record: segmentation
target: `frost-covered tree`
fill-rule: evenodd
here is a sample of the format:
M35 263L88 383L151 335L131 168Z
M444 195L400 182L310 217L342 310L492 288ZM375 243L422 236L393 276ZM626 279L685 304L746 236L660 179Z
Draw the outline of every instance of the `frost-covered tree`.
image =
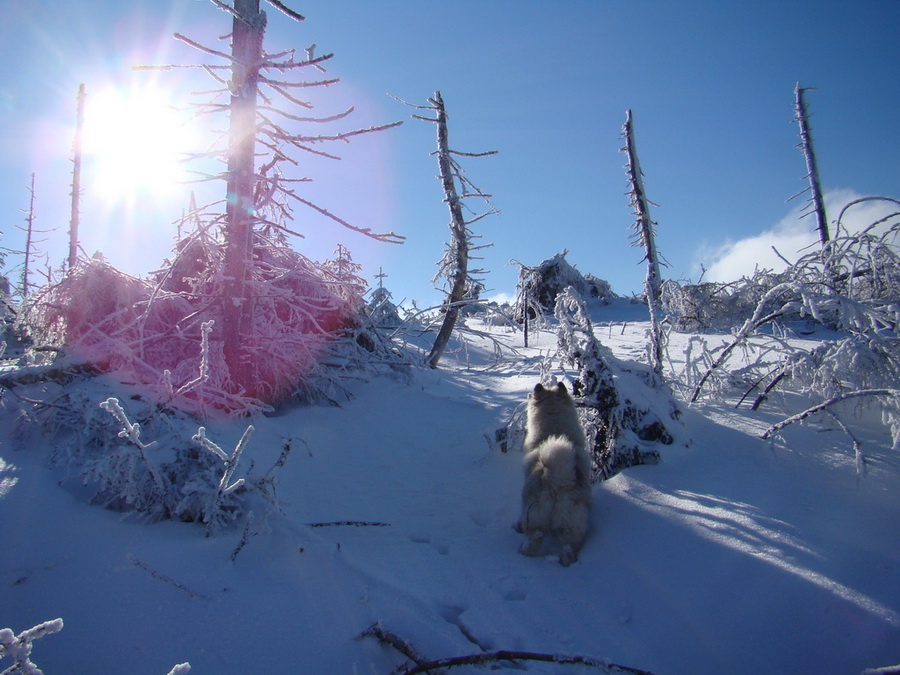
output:
M573 391L581 411L582 420L593 457L595 479L604 480L630 466L655 463L660 459L659 446L672 444L676 439L684 441L678 406L659 374L642 364L629 364L619 361L596 337L583 300L570 286L557 297L555 314L558 322L558 355L561 365L575 368Z
M531 314L548 312L552 314L555 309L558 296L569 287L573 288L578 295L584 298L606 301L616 297L609 283L589 273L583 274L567 261L568 249L563 251L543 261L535 267L529 267L515 260L520 269L516 303L517 317L522 321L527 309Z
M28 296L30 289L30 275L35 254L35 242L34 235L36 234L35 223L35 174L32 172L29 192L30 196L28 212L26 212L25 227L18 228L26 233L23 265L22 270L20 295L23 299Z
M201 115L228 115L228 133L201 159L221 161L224 170L200 175L201 179L225 182L225 199L192 209L183 220L193 224L195 230L178 242L173 259L148 279L135 279L117 272L100 260L84 260L61 282L36 294L26 320L41 343L63 348L73 357L140 387L150 399L200 415L251 414L296 399L330 401L339 385L325 363L361 364L355 330L360 324L365 286L351 267L346 251L329 264L316 263L288 247L285 237L291 233L292 204L302 206L360 234L385 242L400 242L403 237L354 226L302 196L297 187L309 179L290 175L300 153L338 159L324 148L398 123L332 134L317 134L311 128L346 118L353 108L334 115L310 116L311 104L298 98L298 91L335 84L336 78L319 78L330 55L318 56L310 46L299 59L294 49L271 55L261 47L267 19L257 0L239 0L233 5L213 0L213 4L232 16L231 53L205 47L179 34L176 38L225 63L196 65L219 85L198 104ZM171 401L167 393L193 380L207 322L214 321L209 340L209 376L204 384ZM337 342L347 346L350 353L334 359ZM269 2L297 20L303 19L275 0Z
M205 113L228 112L229 120L227 147L212 154L225 162L226 200L224 219L218 214L212 218L223 221L224 249L221 274L224 279L222 337L224 358L233 379L242 386L254 380L245 338L252 325L254 248L257 244L254 229L263 225L285 231L283 223L291 211L290 203L301 204L348 228L382 241L399 242L402 238L392 233L377 234L366 228L356 227L298 194L293 186L304 178L287 178L283 166L297 164L288 151L292 149L327 157L336 157L313 146L330 141L347 141L358 135L392 127L399 123L328 135L312 134L287 130L282 121L305 124L329 122L345 118L353 109L327 117L300 116L276 104L276 100L289 107L307 109L313 106L295 96L300 88L327 86L338 82L334 78L309 81L289 80L286 76L297 71L324 72L323 64L333 55L315 56L313 46L306 50L304 59L295 60L295 49L273 54L267 53L263 46L267 17L258 0L234 0L233 5L214 0L213 4L232 15L231 53L227 54L198 44L183 35L175 34L177 38L206 54L226 60L227 65L199 65L216 80L220 86L214 99L200 104ZM276 0L267 0L294 20L303 21L303 17ZM222 69L231 73L228 81L218 74Z
M375 326L385 328L396 328L400 326L402 322L397 306L391 301L392 295L388 289L380 285L379 287L372 290L368 306L368 312Z
M434 281L445 279L449 287L443 306L444 319L426 361L432 368L436 368L452 335L461 308L468 303L466 295L478 282L476 276L484 271L470 268L472 252L485 246L477 246L473 243L477 236L468 227L480 219L497 212L490 201L491 196L478 189L466 176L456 157L480 157L493 155L497 152L467 153L451 149L449 141L448 117L441 93L437 91L425 106L407 104L417 109L430 112L434 117L416 114L414 118L434 123L437 130L437 157L444 198L450 213L450 237ZM487 210L467 219L465 201L470 198L477 198L487 203Z
M626 144L624 151L628 158L626 168L630 186L629 195L636 220L633 226L635 244L644 248L647 271L644 289L650 316L650 345L649 352L651 368L658 374L662 373L664 338L660 322L662 318L661 301L661 286L662 282L659 257L655 241L655 224L650 215L650 203L643 184L643 176L637 152L633 127L632 112L628 109L622 134Z
M535 267L529 267L518 261L514 261L519 267L517 294L514 304L514 318L523 325L524 346L528 347L528 338L532 321L536 320L540 321L543 316L554 312L558 296L570 286L580 297L605 301L616 297L609 283L590 274L583 274L566 260L568 250L564 250L560 253L543 261Z

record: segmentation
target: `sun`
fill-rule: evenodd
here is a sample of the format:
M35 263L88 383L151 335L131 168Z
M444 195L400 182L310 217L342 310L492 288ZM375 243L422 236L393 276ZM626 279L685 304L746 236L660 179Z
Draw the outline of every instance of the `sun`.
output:
M88 92L84 110L83 149L86 182L104 198L110 201L133 198L138 195L162 197L177 194L189 175L184 166L185 156L195 144L195 136L183 114L175 110L165 92L151 87L126 90L108 88L94 93Z

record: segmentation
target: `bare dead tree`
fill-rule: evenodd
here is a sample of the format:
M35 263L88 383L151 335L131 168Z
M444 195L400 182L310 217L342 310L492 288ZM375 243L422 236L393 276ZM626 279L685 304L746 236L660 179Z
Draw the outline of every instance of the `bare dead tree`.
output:
M830 238L822 189L813 144L808 111L805 100L804 95L811 88L802 88L798 82L794 90L796 118L800 131L801 142L799 146L804 156L807 168L808 188L799 194L808 191L810 192L811 213L815 216L817 230L822 248L826 248Z
M437 156L445 202L449 209L451 238L439 267L435 280L445 276L451 286L443 305L444 319L426 361L432 368L436 368L445 350L456 324L461 309L466 303L466 291L479 282L474 278L484 270L470 270L469 265L472 252L486 246L473 246L474 235L469 228L472 223L497 212L490 200L491 196L478 189L465 175L455 156L480 157L495 155L496 151L477 153L458 152L450 148L446 109L440 92L436 91L428 106L418 106L403 102L417 109L433 111L434 117L413 115L417 119L435 123L437 128ZM467 220L464 213L464 199L477 196L487 204L487 210Z
M633 226L634 232L634 245L643 247L647 264L647 272L644 288L650 315L651 329L650 362L654 371L661 376L663 357L663 337L660 326L661 304L661 278L659 258L655 242L655 224L650 215L650 202L646 195L634 137L632 111L628 109L622 134L627 146L622 150L627 154L626 170L630 186L629 193L632 207L636 220Z
M36 199L35 184L35 174L32 172L29 190L29 207L25 214L25 227L20 226L17 228L26 234L25 250L20 252L24 257L22 269L20 295L23 300L28 296L33 285L31 278L34 266L34 260L41 253L37 248L37 244L43 243L45 240L36 239L36 235L49 232L52 230L43 230L35 228L35 203Z
M77 263L79 227L79 210L81 187L82 141L84 114L85 86L82 82L79 87L77 98L76 131L73 146L73 164L69 242L69 249L67 261L69 270L73 269Z
M400 122L328 135L297 133L285 128L286 124L325 123L343 119L353 111L353 107L336 115L322 117L297 115L283 108L311 109L314 105L299 98L297 91L305 88L329 86L339 81L335 78L299 81L288 76L302 69L325 72L323 65L332 55L315 56L314 45L305 50L305 56L298 59L294 49L271 54L264 51L263 42L267 20L258 0L234 0L233 6L221 0L211 0L215 6L232 16L231 53L206 47L177 32L175 38L206 55L225 61L226 65L141 66L137 69L168 69L179 67L202 69L216 81L218 88L202 93L204 101L196 104L200 115L227 112L229 119L227 146L194 157L219 159L227 164L225 174L201 175L199 181L226 179L225 216L215 213L221 202L195 210L222 224L225 246L222 275L227 281L223 301L223 350L229 371L236 382L245 381L247 365L242 342L250 304L247 288L253 257L254 232L258 227L273 228L280 233L299 234L285 227L291 216L291 203L298 203L349 229L380 241L400 244L404 238L393 233L375 233L369 229L355 226L298 194L293 186L311 179L286 177L284 166L298 166L299 162L291 156L291 150L333 159L341 158L321 149L319 144L331 141L348 141L355 136L398 126ZM303 17L276 0L266 0L293 20L302 21ZM230 73L229 80L222 71Z
M30 201L28 213L26 219L26 244L24 254L24 263L22 277L22 298L27 297L29 288L29 281L30 261L32 250L32 241L34 230L35 183L35 173L31 174L31 182L29 190L30 194Z

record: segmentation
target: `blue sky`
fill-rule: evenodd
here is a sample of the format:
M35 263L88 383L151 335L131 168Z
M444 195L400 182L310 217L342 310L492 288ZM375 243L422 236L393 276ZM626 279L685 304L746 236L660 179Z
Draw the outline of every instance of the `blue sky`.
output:
M740 275L764 260L767 241L794 247L814 226L809 219L797 221L799 201L784 203L804 186L805 170L793 117L793 85L808 86L814 136L824 186L833 205L850 194L900 196L900 116L900 4L896 0L731 2L460 0L455 2L293 0L288 4L308 18L299 25L269 6L268 51L317 45L317 54L335 52L327 74L341 78L340 84L314 93L317 112L327 116L354 104L356 113L328 128L333 132L406 119L402 127L331 148L344 158L339 162L302 161L300 173L313 179L303 194L356 225L405 235L404 246L371 242L312 213L296 210L293 228L308 235L293 246L315 259L327 258L339 242L347 246L369 279L382 267L395 299L414 298L426 306L441 297L430 285L447 236L448 215L436 175L435 130L387 94L420 104L440 89L450 116L451 147L468 152L498 150L497 157L463 160L467 175L492 197L500 213L473 226L492 247L483 251L489 295L515 292L516 260L532 266L566 248L576 267L609 281L620 295L639 291L644 275L640 251L629 244L631 223L620 134L626 109L633 109L638 149L658 228L658 248L669 263L665 277L698 280L702 266L721 278ZM176 30L212 47L230 30L230 18L205 0L91 0L5 0L0 5L0 189L0 247L20 249L31 172L36 174L36 226L52 231L41 245L55 265L65 256L69 215L69 174L77 87L83 81L94 102L110 91L152 87L179 102L187 91L210 87L200 71L132 72L132 64L201 63L201 56L171 38ZM85 167L81 243L89 254L99 250L117 267L137 275L159 268L169 251L190 188L173 191L100 180L129 173L134 161L91 157ZM208 198L219 198L225 187L216 185ZM199 129L185 142L204 140Z

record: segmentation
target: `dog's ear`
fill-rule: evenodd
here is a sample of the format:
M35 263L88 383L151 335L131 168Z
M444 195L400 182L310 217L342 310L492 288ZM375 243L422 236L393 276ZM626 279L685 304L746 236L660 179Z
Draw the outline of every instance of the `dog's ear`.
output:
M566 394L569 392L568 391L565 385L561 380L557 385L557 391L562 394Z
M536 384L533 391L535 394L539 394L544 393L545 389L541 383L537 383L539 384Z

